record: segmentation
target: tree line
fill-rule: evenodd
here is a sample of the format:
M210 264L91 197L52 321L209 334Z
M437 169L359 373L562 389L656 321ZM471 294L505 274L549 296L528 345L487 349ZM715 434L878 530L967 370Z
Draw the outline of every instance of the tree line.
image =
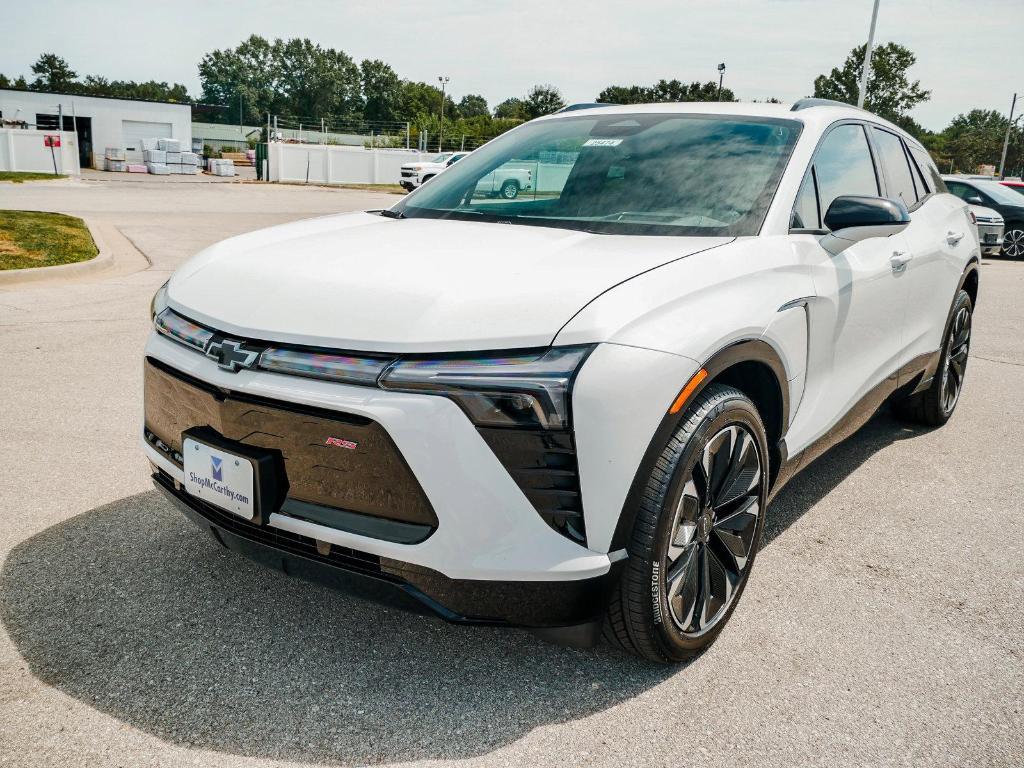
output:
M201 94L194 98L181 83L121 81L88 74L82 79L61 56L45 53L31 66L32 77L11 79L0 73L0 87L188 103L194 106L195 119L226 123L264 124L268 114L312 126L324 120L328 125L382 134L402 132L405 122L411 125L413 134L423 131L436 138L442 131L455 149L463 138L473 147L525 121L560 110L566 102L556 86L540 83L521 96L507 98L492 108L480 94L466 94L457 100L434 84L401 78L388 63L374 58L357 62L342 50L322 46L306 38L268 40L254 34L235 47L206 53L198 64ZM1008 119L999 111L979 108L957 115L944 130L932 133L909 116L914 107L929 100L932 93L908 75L917 58L912 51L896 42L875 47L864 108L898 124L927 146L943 171L975 171L981 163L998 164ZM685 101L736 101L735 93L713 81L704 82L661 79L650 85L608 85L595 98L596 102L626 104ZM852 49L842 64L813 80L813 96L856 104L865 46ZM1018 130L1008 152L1007 169L1024 167L1024 143Z

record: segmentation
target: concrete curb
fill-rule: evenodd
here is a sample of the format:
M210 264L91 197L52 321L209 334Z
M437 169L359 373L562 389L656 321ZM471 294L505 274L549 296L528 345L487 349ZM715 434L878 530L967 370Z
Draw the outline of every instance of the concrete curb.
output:
M62 279L86 275L109 267L114 264L114 253L101 235L97 226L84 217L79 217L83 220L98 250L97 255L89 260L53 266L0 271L0 287L53 279Z

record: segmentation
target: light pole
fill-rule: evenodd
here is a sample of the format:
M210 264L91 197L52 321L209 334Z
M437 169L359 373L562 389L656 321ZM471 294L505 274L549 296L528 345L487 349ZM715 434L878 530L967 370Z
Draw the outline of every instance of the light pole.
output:
M861 78L859 89L857 106L863 109L865 101L868 79L870 72L876 24L880 0L874 0L873 10L870 24L868 40L866 45L864 61L862 69Z
M999 175L1000 179L1005 179L1004 168L1008 147L1011 130L1013 125L1015 106L1018 94L1014 93L1007 127L1004 139L999 168Z
M718 65L717 69L720 75L717 98L717 101L721 101L722 86L724 77L724 73L726 69L726 64L723 62Z
M448 76L439 76L438 80L441 84L441 98L440 115L439 138L439 153L443 151L443 122L444 114L445 88L450 79Z

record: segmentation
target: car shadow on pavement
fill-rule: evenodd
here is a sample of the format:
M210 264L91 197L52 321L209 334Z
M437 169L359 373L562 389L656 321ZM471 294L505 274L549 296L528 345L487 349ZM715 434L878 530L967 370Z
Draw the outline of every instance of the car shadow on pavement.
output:
M125 498L74 517L21 543L9 553L0 576L0 620L36 678L72 697L169 742L246 756L332 764L362 764L431 758L480 756L516 740L540 726L581 718L641 693L679 670L635 660L606 646L584 651L548 645L524 631L452 626L434 617L405 612L285 576L222 549L154 490Z
M293 579L225 551L177 512L157 491L149 491L91 510L35 535L10 551L0 575L0 620L37 679L120 720L170 742L245 756L338 764L478 756L511 743L537 727L582 718L646 691L683 669L646 664L605 646L585 651L551 646L522 631L459 627ZM920 432L881 416L791 482L772 506L765 532L767 545L881 446Z
M802 469L798 475L780 490L770 505L763 532L761 547L766 547L872 456L894 442L927 434L931 428L902 421L893 416L886 407L884 408L855 434L834 447Z

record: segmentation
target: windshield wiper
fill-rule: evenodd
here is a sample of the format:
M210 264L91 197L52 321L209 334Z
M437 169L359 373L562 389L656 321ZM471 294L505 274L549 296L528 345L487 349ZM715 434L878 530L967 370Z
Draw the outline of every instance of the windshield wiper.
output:
M381 216L394 219L403 219L407 217L403 212L399 211L395 211L390 209L384 209L377 212L381 215Z

